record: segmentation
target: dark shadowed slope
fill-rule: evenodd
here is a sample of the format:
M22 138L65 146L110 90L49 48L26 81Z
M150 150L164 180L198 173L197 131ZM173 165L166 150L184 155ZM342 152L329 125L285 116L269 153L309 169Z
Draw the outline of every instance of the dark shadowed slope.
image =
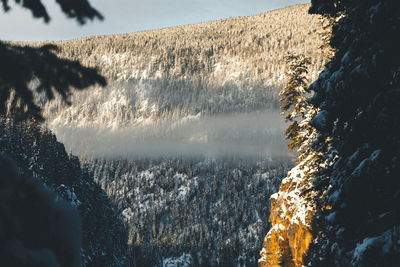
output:
M0 119L0 147L4 154L14 161L21 175L28 177L33 177L33 182L29 179L19 185L18 179L11 182L10 186L18 186L18 192L24 193L22 184L26 183L28 196L39 192L43 192L47 190L54 191L78 210L81 218L82 230L82 249L80 253L82 257L82 262L85 266L98 261L110 266L117 266L122 264L125 260L126 245L127 235L118 214L114 211L113 206L105 194L93 180L92 174L87 170L81 168L78 158L67 154L63 145L57 141L55 135L34 123L16 123L11 120ZM64 232L62 225L74 220L71 216L76 216L72 211L68 211L67 206L62 221L55 219L46 223L48 229L43 229L43 224L35 230L33 224L40 219L40 212L48 207L49 203L45 202L45 206L40 205L40 199L35 199L24 204L32 206L19 207L11 211L20 214L14 218L23 218L22 223L32 226L32 234L39 229L53 233L59 239L66 239L55 244L56 248L62 244L67 245L69 239L73 240L75 235L80 240L79 233L72 233ZM40 246L41 242L32 237L28 242L34 242L34 246ZM49 209L58 212L60 204L54 204L56 206ZM44 234L40 239L50 238L52 235ZM18 202L12 202L9 204L18 206ZM43 184L48 189L43 189L39 184ZM40 193L46 198L49 198L44 193Z

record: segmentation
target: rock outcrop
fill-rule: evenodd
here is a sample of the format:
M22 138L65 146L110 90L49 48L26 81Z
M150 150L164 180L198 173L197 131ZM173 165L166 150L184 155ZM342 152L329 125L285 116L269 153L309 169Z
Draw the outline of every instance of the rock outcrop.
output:
M313 170L307 167L312 159L308 157L290 171L287 176L282 182L279 192L272 195L270 199L271 201L271 211L269 221L272 225L270 230L265 238L263 248L260 254L259 266L271 267L272 266L303 266L303 258L307 251L312 238L311 229L311 222L312 218L315 213L316 207L312 200L313 192L310 191L313 174Z

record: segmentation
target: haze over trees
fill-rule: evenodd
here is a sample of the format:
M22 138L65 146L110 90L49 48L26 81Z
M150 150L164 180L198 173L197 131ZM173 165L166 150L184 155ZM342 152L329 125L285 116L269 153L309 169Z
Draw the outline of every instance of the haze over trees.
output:
M395 266L399 262L400 212L398 204L400 199L399 89L400 75L398 42L400 5L396 0L341 1L314 0L309 11L323 16L327 27L333 26L332 35L321 36L320 16L307 15L308 5L297 6L253 16L123 35L93 37L62 42L26 44L0 43L0 56L7 60L0 63L0 100L9 100L0 111L20 120L30 117L47 119L48 127L59 132L88 131L89 138L99 138L104 133L119 133L120 129L142 134L142 141L151 135L147 130L156 128L176 138L213 146L212 138L222 134L217 131L201 132L202 123L188 137L177 133L203 120L220 126L222 118L277 112L279 97L284 101L283 110L290 125L286 133L290 147L299 153L297 164L282 182L285 193L272 195L272 204L281 196L285 205L271 213L279 224L271 229L286 231L285 219L301 226L311 226L312 241L307 255L303 246L279 250L284 265L341 266ZM11 231L2 235L2 256L11 256L13 264L33 263L44 264L79 265L79 252L84 265L134 266L179 264L212 266L255 265L262 238L270 228L265 219L270 212L267 199L274 193L293 163L286 156L254 155L222 157L207 153L188 156L140 155L130 157L116 153L111 158L100 154L88 157L68 155L64 148L47 129L32 122L18 122L2 117L0 131L0 146L16 163L21 174L32 177L35 182L20 177L8 161L1 157L0 166L6 175L2 182L3 214L11 214L5 221ZM64 11L82 23L88 18L101 17L89 7L86 13L77 13L78 7L68 6L65 1ZM45 184L79 211L82 224L82 251L77 251L79 226L76 211L40 184ZM254 134L248 124L243 124L244 130L233 132L223 141L239 143L245 132ZM38 216L28 224L27 216L42 214L44 209L51 214L44 224ZM22 202L37 199L42 204L24 209ZM28 229L39 227L40 231L24 231L15 226L14 219ZM34 15L49 20L41 8L33 9ZM78 146L85 147L85 139L71 138L67 142L82 141ZM254 117L273 128L277 124ZM289 246L282 234L278 239ZM11 59L18 63L6 66ZM69 224L65 233L59 230ZM328 39L332 49L327 51ZM303 224L308 218L311 225ZM325 70L319 74L326 61Z
M324 57L319 49L319 18L307 15L307 6L298 6L254 16L125 35L95 37L56 43L61 49L59 55L68 59L77 59L92 67L98 66L108 80L108 85L105 89L94 88L73 94L71 98L72 106L66 106L57 100L43 105L48 124L67 145L77 139L80 149L86 147L81 138L64 138L62 134L66 132L70 135L87 131L90 139L101 138L104 133L121 133L123 129L146 133L144 139L153 133L145 132L153 127L163 133L172 133L178 139L183 136L191 142L201 141L210 146L219 131L211 131L204 134L201 128L188 137L178 132L203 120L208 122L217 121L216 126L220 126L223 118L235 123L242 116L245 120L262 121L262 114L277 114L279 94L285 81L283 56L290 50L310 54L313 63L309 75L314 78L323 64ZM194 156L160 156L155 153L141 157L139 152L133 159L117 153L112 157L103 158L99 155L81 158L82 168L91 170L97 182L108 195L129 231L129 240L132 250L127 258L134 264L156 264L184 262L191 264L233 265L237 264L256 265L257 255L268 226L265 222L269 209L267 198L275 191L290 163L287 155L282 156L263 154L263 159L258 155L219 157L206 153ZM243 123L243 130L230 132L226 142L239 142L246 132L251 136L254 129ZM265 121L266 127L276 127L276 123L272 121ZM280 136L272 142L280 143L284 136ZM38 104L42 101L41 95L37 97Z
M53 124L76 126L82 125L103 128L110 128L142 123L162 118L175 118L198 114L207 115L278 108L279 91L283 88L285 65L282 58L289 52L309 55L312 61L311 76L315 78L324 63L324 57L318 48L320 44L319 37L320 26L318 16L307 15L307 5L301 5L254 16L230 19L193 25L120 35L100 36L54 43L60 47L59 56L72 60L78 60L86 66L98 67L110 85L104 89L95 88L74 94L70 100L75 104L67 109L56 100L45 107L45 114L51 129Z

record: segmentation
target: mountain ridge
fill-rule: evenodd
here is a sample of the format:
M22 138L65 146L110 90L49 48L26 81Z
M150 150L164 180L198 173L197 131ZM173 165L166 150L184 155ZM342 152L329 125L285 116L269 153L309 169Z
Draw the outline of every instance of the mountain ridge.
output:
M94 131L123 128L140 129L149 125L165 124L165 121L180 121L189 118L206 119L225 114L240 113L269 112L278 108L279 92L285 82L284 72L286 67L282 58L288 53L301 53L310 55L313 63L310 75L315 78L324 62L319 35L321 30L320 17L307 14L308 5L298 5L257 15L156 30L128 34L92 37L69 41L45 43L56 44L59 48L58 55L65 58L78 60L87 66L99 68L100 72L107 78L109 85L104 88L96 87L80 92L75 92L71 97L72 106L65 106L60 99L49 103L41 96L37 96L37 100L44 105L44 115L49 126L69 149L69 141L63 137L63 129L72 132L88 128ZM34 43L39 46L44 43ZM281 120L278 115L275 120Z

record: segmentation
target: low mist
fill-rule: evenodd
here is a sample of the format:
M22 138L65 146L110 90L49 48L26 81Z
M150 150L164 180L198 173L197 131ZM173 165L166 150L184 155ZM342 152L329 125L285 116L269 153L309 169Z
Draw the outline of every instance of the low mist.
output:
M226 114L208 117L196 116L189 116L173 120L149 120L139 122L135 125L122 127L117 129L100 128L88 127L88 128L53 125L49 126L56 134L59 140L65 144L67 151L83 157L101 157L110 158L143 157L151 158L177 156L203 156L266 157L283 157L289 154L283 134L285 125L278 111L269 111L245 113Z

